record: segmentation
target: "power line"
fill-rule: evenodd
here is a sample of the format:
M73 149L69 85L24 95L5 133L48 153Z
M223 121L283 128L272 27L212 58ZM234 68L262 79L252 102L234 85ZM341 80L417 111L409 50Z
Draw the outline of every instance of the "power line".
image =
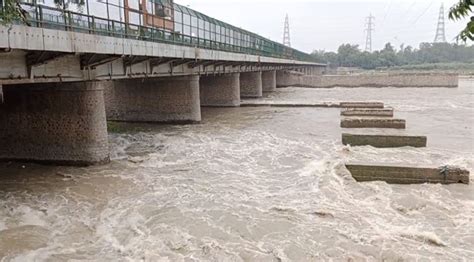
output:
M412 24L415 25L422 16L424 16L424 15L430 8L433 5L434 1L435 0L432 0L426 9L416 18Z
M372 33L374 30L374 23L375 17L370 14L366 19L367 23L366 24L367 27L365 31L366 31L366 36L365 51L370 52L372 52Z
M382 21L381 26L383 26L389 13L390 13L393 2L393 0L391 0L388 6L388 8L385 13L384 17Z

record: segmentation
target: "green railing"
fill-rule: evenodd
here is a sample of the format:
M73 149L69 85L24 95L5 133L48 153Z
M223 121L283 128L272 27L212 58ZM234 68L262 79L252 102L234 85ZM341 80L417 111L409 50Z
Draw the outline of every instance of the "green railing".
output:
M265 38L258 35L212 18L189 8L176 4L166 6L159 0L151 0L153 5L145 7L139 4L138 10L121 7L121 0L89 0L85 2L87 9L87 14L75 11L42 5L35 3L23 2L21 5L28 14L27 18L31 26L54 29L140 40L196 47L208 49L241 53L271 57L290 59L301 61L313 62L315 60L310 55ZM95 16L90 14L99 4L106 8L106 17ZM161 18L153 14L155 8L162 10L167 9L171 17ZM118 15L121 19L115 19ZM127 23L122 21L127 19Z

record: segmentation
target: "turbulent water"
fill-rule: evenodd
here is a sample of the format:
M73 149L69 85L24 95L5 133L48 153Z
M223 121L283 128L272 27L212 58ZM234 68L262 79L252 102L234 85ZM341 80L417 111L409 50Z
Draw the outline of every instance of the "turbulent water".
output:
M57 167L27 164L5 163L0 165L0 261L62 261L66 260L111 261L369 261L472 261L474 257L474 180L471 176L471 185L389 185L383 182L356 183L344 167L347 162L408 164L432 167L454 164L474 172L474 82L464 81L458 89L367 88L349 89L312 89L294 88L282 89L266 98L275 101L327 102L344 101L382 101L396 109L396 116L407 120L407 130L395 132L428 136L428 148L377 149L370 147L351 148L342 146L339 109L305 108L249 108L203 109L203 123L183 126L159 125L123 125L117 128L124 132L110 134L110 141L113 160L109 165L85 168Z

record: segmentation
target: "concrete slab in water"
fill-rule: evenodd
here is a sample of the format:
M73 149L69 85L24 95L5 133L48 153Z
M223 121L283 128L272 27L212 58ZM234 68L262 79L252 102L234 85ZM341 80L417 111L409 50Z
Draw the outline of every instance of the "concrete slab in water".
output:
M339 125L343 128L384 128L405 129L406 127L406 121L401 119L374 118L358 118L354 119L350 118L345 118L341 120L341 125Z
M386 117L393 117L394 113L394 109L392 108L377 109L371 108L346 108L341 111L341 116L365 116Z
M395 166L373 165L366 165L346 164L346 167L350 172L356 181L360 182L375 181L384 181L391 184L416 184L429 183L452 184L460 183L469 184L469 171L456 167L447 166L438 168L429 168L409 167Z
M384 103L378 102L341 102L340 105L340 107L345 108L384 108Z
M342 134L342 142L344 145L359 146L365 146L367 145L379 148L383 148L402 147L406 146L417 147L426 147L427 143L427 136L405 136L383 135L374 135L352 134Z

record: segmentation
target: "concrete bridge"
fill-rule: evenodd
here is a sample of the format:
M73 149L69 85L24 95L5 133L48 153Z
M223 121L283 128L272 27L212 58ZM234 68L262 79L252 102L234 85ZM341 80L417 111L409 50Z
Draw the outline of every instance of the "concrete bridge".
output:
M105 162L109 160L107 121L154 122L197 122L201 120L201 106L240 106L240 98L262 97L263 92L275 91L278 85L289 81L287 71L297 71L309 75L321 74L324 65L312 62L309 55L281 45L247 31L229 25L168 1L168 5L162 7L171 9L166 17L151 16L144 11L135 11L126 7L122 9L125 17L132 17L130 12L136 12L146 23L137 25L127 21L121 21L76 12L69 9L58 9L45 5L34 5L23 3L22 7L28 12L28 24L19 24L0 26L0 160L22 160L85 165ZM187 26L185 16L189 16L189 34L185 33ZM164 20L161 27L153 19ZM194 27L197 34L192 33Z

